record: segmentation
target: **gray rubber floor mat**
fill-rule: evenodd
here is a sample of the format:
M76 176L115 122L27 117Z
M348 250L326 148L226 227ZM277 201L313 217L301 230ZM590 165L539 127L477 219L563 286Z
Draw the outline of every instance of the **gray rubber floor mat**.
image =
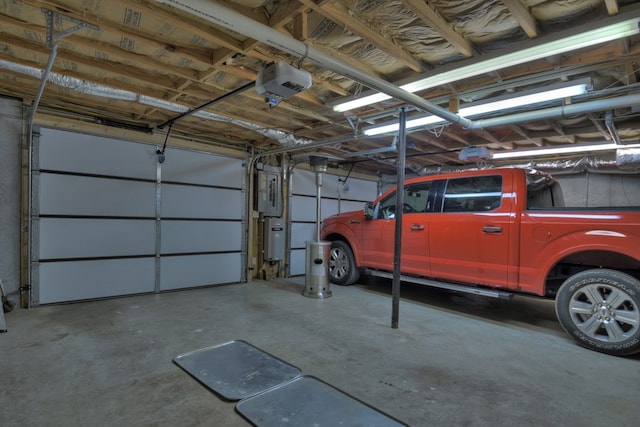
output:
M408 425L396 420L330 385L314 377L306 375L242 400L236 403L236 410L252 424L259 427L280 427L284 426L317 427L395 427Z
M234 401L242 399L256 394L299 377L302 373L299 369L241 340L236 340L222 344L185 353L174 358L174 362L202 384L223 398Z

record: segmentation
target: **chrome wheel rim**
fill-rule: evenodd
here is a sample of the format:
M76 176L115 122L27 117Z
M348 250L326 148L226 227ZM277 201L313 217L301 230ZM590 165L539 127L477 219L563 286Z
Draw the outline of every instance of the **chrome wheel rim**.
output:
M329 266L331 278L340 279L344 277L348 274L349 268L349 262L346 252L338 248L332 248L330 252L330 262Z
M572 297L569 304L569 309L571 317L576 326L586 335L595 340L610 342L622 342L634 335L640 326L640 312L638 306L626 292L616 287L604 284L589 284L579 289Z

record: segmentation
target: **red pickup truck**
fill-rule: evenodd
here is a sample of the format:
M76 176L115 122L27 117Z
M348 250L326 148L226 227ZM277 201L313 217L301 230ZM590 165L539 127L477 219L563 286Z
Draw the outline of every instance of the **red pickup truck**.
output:
M640 351L640 207L564 207L560 185L551 176L516 168L501 168L458 172L408 179L404 186L402 215L401 280L483 295L508 298L516 293L555 299L556 313L562 327L582 345L590 349L613 355L629 355ZM341 286L355 283L364 269L370 274L391 278L393 269L397 194L395 188L365 206L364 210L339 214L324 219L320 238L330 242L330 281Z

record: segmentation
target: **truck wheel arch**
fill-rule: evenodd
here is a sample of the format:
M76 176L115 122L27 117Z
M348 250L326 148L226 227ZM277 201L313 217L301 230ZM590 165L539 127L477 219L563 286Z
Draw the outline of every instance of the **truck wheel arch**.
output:
M579 249L572 252L560 254L558 258L551 260L551 265L547 268L541 270L545 272L546 276L541 278L544 282L544 295L551 296L555 296L563 282L570 277L582 271L591 269L604 268L624 272L640 280L640 261L637 260L623 253L608 249Z

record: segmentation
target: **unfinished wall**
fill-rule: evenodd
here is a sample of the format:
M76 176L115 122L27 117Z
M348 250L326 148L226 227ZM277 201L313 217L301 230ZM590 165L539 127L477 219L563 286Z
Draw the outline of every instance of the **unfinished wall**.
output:
M10 98L0 97L0 128L2 132L0 139L0 274L5 290L9 295L10 300L17 303L19 299L18 292L20 282L20 181L22 118L22 101Z
M592 173L584 172L576 174L555 175L563 189L563 196L567 206L589 207L606 206L640 206L640 174L620 174Z

